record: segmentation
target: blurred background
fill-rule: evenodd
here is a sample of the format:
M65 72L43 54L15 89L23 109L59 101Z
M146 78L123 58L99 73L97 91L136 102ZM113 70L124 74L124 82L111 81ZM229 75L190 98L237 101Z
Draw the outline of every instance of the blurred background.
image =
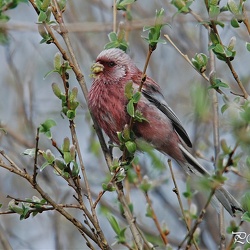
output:
M37 30L37 15L30 4L22 3L17 8L6 12L10 19L7 24L9 39L8 45L0 46L0 125L5 130L0 130L0 148L21 168L33 171L33 159L21 154L26 148L35 148L35 138L36 128L47 119L52 118L58 123L52 131L54 140L61 146L64 137L70 136L68 120L63 118L60 112L61 104L52 92L51 85L54 81L61 85L61 79L55 74L51 74L45 78L46 73L53 69L53 59L58 49L52 44L40 44L41 38ZM171 44L159 44L151 59L147 74L159 83L168 103L179 117L191 138L194 146L193 152L199 155L204 166L212 171L214 166L213 127L213 90L208 89L208 84L174 48ZM166 13L165 21L169 24L164 27L162 34L168 34L177 47L190 58L201 52L208 55L208 31L196 21L192 15L177 14L177 10L169 1L159 0L135 1L131 8L132 21L125 20L124 12L119 11L117 17L117 25L127 25L129 29L128 35L129 53L141 70L144 66L148 45L142 37L148 35L143 32L143 27L154 24L155 11L164 8ZM112 0L77 1L73 0L67 3L63 18L70 33L71 42L88 86L91 87L90 68L96 57L108 42L108 35L113 29ZM20 221L18 215L1 215L0 232L14 249L84 249L84 240L75 227L56 212L45 212L35 217ZM168 157L156 152L159 164L146 154L138 154L142 175L148 176L154 187L149 194L160 222L170 230L169 241L176 248L186 235L186 226L180 218L181 214L176 195L172 192L173 184L167 164ZM83 95L79 88L79 98L80 104L75 122L84 162L94 199L102 188L102 183L107 180L109 173L97 140ZM227 45L232 36L236 37L236 56L232 64L249 92L249 74L250 56L245 47L245 43L249 41L249 34L242 23L237 30L230 26L231 15L226 12L220 16L226 27L218 29L223 42ZM0 167L0 200L3 205L1 211L8 210L9 196L24 199L34 195L39 196L26 181ZM54 174L52 169L48 167L39 174L39 182L50 195L59 203L75 203L73 192L64 180ZM219 241L218 217L214 208L210 207L200 228L200 249L216 249ZM106 193L97 208L102 228L111 245L115 240L115 235L105 216L105 209L117 217L122 225L127 226L119 211L119 205L116 199L116 193ZM159 235L151 218L146 217L146 199L137 187L130 186L130 197L134 207L134 213L140 226L148 235ZM236 140L233 132L232 121L238 111L232 108L230 112L220 113L219 122L220 139L225 139L233 149ZM229 69L223 61L216 60L216 75L229 85L230 89L223 89L232 101L236 97L229 92L241 93ZM226 187L239 200L248 188L247 180L228 172ZM186 191L186 177L181 169L173 162L177 182L181 193ZM190 8L205 21L209 19L203 1L195 1ZM205 195L195 194L193 201L198 211L203 207L206 200ZM49 148L55 153L50 141L41 134L39 147L45 150ZM74 74L70 73L69 83L71 87L78 86ZM244 160L248 153L247 149L239 148L236 154L241 154ZM233 219L225 212L226 228ZM218 95L219 110L224 104L222 96ZM82 214L72 209L70 212L81 219ZM244 161L239 161L238 168L244 172ZM189 203L183 198L185 209L191 208ZM119 245L114 245L112 249L126 249ZM246 2L246 10L249 15L250 4ZM57 35L59 42L64 46L62 39ZM220 6L226 5L227 1L221 1ZM245 226L244 231L250 233L250 229ZM114 154L119 157L120 153L117 149ZM229 233L226 239L231 239ZM205 74L209 75L209 68Z

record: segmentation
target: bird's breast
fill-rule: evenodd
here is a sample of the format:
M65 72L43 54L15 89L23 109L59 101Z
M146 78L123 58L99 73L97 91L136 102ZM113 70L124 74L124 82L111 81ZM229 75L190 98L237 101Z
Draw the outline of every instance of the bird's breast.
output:
M119 132L123 130L125 124L129 122L129 117L126 111L127 100L124 94L124 88L118 84L112 85L114 84L93 84L91 89L89 93L89 106L97 121L99 125L113 142L119 143L117 136L117 132Z

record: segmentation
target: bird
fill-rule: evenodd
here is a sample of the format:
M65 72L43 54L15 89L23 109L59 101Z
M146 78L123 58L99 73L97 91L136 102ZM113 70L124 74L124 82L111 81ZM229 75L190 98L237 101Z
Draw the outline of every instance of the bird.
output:
M129 124L130 116L127 111L126 107L128 100L124 93L126 84L131 81L134 91L138 91L144 73L138 68L130 56L122 50L118 48L104 49L96 58L96 62L92 65L91 69L93 76L93 81L88 94L88 106L92 114L95 118L98 124L110 139L113 143L120 144L117 133L123 131L125 125ZM141 97L135 108L141 113L145 119L141 122L134 122L133 127L133 132L136 138L147 142L160 152L169 156L175 160L189 175L210 177L210 174L187 149L192 147L192 143L186 131L177 116L167 103L163 95L159 84L147 75L141 89ZM226 190L221 186L215 190L215 195L217 199L225 208L231 216L235 216L236 211L244 212L238 201Z

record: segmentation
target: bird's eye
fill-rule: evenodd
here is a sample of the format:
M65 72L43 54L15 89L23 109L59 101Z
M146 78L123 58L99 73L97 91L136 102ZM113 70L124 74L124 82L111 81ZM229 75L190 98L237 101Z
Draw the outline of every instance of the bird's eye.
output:
M109 68L110 67L114 67L116 65L115 62L112 61L108 63Z

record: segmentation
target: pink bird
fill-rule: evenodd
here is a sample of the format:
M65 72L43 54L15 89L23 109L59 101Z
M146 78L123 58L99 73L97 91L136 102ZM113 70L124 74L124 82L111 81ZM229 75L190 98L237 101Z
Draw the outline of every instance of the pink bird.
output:
M119 49L114 48L102 51L98 56L95 63L92 67L92 71L94 78L88 97L88 101L89 107L100 126L111 140L119 145L117 133L123 131L125 125L129 124L130 118L126 110L126 106L129 100L124 95L125 86L129 81L133 81L133 87L135 91L139 88L142 76L142 71L138 69L134 62L126 53ZM151 144L154 148L176 160L179 165L190 175L209 176L208 172L186 148L185 143L188 147L192 147L192 144L187 133L176 115L166 102L159 86L152 78L148 77L143 85L141 98L136 107L148 121L136 122L133 127L133 131L137 138L142 139ZM232 195L221 187L215 191L215 196L233 217L235 214L236 210L243 211L240 205Z

